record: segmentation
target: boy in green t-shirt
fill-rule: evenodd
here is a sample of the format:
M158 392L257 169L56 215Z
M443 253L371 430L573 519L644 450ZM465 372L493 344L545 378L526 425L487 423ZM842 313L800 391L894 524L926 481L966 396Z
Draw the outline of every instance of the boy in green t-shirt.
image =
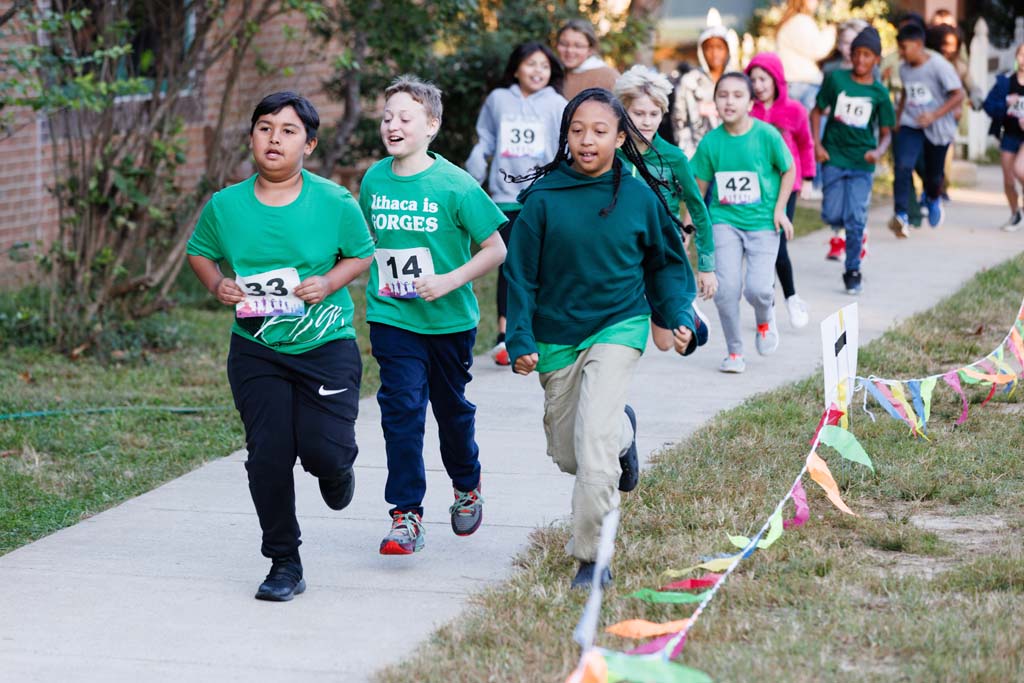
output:
M353 464L357 453L354 431L361 377L361 361L352 324L354 305L345 286L369 267L374 247L359 207L347 189L303 169L303 159L316 148L319 117L310 101L290 91L269 95L258 104L251 118L250 141L257 175L218 192L207 203L187 247L189 263L204 286L222 303L236 308L227 371L235 403L245 427L249 486L263 532L262 553L272 560L272 569L254 597L264 600L287 601L306 589L299 555L300 531L296 517L293 472L296 456L307 471L317 477L326 505L338 511L350 503L354 490ZM232 279L221 274L220 263L227 264L237 277Z
M379 131L389 156L368 169L360 189L360 205L375 236L377 250L367 289L367 311L373 355L379 363L381 384L378 394L388 465L385 499L391 504L392 529L381 542L380 554L408 555L423 548L422 501L427 487L422 449L428 400L438 423L442 461L453 483L456 501L450 508L452 530L458 535L474 534L482 519L478 449L475 439L475 406L465 398L480 310L470 282L501 265L507 250L497 230L507 221L503 213L470 175L427 148L442 124L441 92L436 86L408 75L396 79L385 91L385 110ZM480 246L475 256L471 251L472 242Z
M861 252L870 201L875 165L889 146L895 115L887 88L874 77L874 69L880 60L881 42L878 32L870 26L862 30L853 41L851 51L852 70L835 70L826 76L811 115L812 136L817 161L822 163L823 197L821 216L825 222L837 228L845 228L845 260L844 285L849 294L861 293ZM820 136L821 118L827 112L829 116L823 141ZM876 126L880 132L877 142L874 131Z

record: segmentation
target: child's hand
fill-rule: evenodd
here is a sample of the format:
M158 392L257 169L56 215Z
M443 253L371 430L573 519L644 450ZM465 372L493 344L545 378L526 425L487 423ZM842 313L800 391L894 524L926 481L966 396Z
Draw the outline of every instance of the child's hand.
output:
M690 329L683 326L681 326L673 330L673 340L674 350L681 355L685 354L693 338L693 333Z
M718 287L718 283L717 278L714 272L698 272L697 277L698 292L702 299L707 300L711 299L717 291Z
M539 358L538 353L532 353L520 357L516 359L513 367L514 373L522 375L529 375L536 368Z
M415 279L413 283L419 297L429 302L439 299L456 288L457 283L450 276L450 274L442 275L429 275Z
M881 156L877 149L873 149L868 151L864 155L864 159L867 163L876 164Z
M934 112L924 112L917 118L916 122L920 128L925 128L931 125L936 119Z
M819 142L815 142L815 157L817 162L822 163L828 162L830 160L830 156L824 146Z
M312 305L319 303L332 293L328 279L322 276L311 276L300 283L292 292L306 303Z
M215 289L214 294L220 302L226 305L233 306L245 300L245 295L242 289L238 285L236 281L227 277L222 277Z
M1018 100L1020 96L1017 94L1008 94L1006 97L1006 103L1008 107L1012 107Z
M784 210L776 210L774 217L775 228L777 232L783 231L787 240L792 240L793 238L794 230L792 224L786 215Z

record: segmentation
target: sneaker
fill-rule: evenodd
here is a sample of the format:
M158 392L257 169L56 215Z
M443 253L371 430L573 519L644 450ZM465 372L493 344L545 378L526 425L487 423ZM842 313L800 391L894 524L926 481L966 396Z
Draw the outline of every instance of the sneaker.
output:
M826 260L839 260L845 253L845 240L843 237L836 235L831 238L829 242L829 250L826 256Z
M809 322L809 316L806 303L797 293L786 299L786 305L790 321L792 326L797 329L805 327Z
M802 189L800 196L802 199L810 201L819 201L823 199L823 193L821 188L817 188L812 185Z
M510 366L510 358L504 340L495 345L490 352L491 357L497 365L504 366Z
M895 213L890 219L888 225L889 229L895 234L898 239L906 239L909 235L907 228L908 224L907 215L902 213Z
M769 355L775 352L779 345L779 336L776 323L773 316L772 320L757 325L757 331L755 337L755 344L757 351L760 355Z
M1024 222L1024 211L1019 209L1012 213L1008 222L1001 227L1001 230L1007 232L1015 232L1019 230Z
M473 534L480 526L482 522L482 511L483 499L480 493L480 484L477 488L467 492L454 489L455 502L450 506L451 526L454 533L459 536L467 536Z
M709 338L709 327L705 316L695 303L692 306L694 317L696 343L698 347L705 345Z
M861 273L858 269L854 271L846 271L843 275L843 279L847 294L854 295L862 293Z
M639 469L638 452L636 443L637 423L635 412L633 408L627 404L624 411L631 424L633 431L633 438L631 443L624 453L620 455L619 460L621 471L620 481L618 487L621 492L629 492L636 488L639 478Z
M943 203L940 197L936 197L936 198L928 200L925 204L928 214L928 219L929 225L933 228L937 228L943 223L944 217L944 210Z
M323 477L319 478L319 486L323 499L329 508L336 510L342 510L350 504L354 493L354 469L350 467L335 477L329 478Z
M294 596L303 593L306 589L300 557L297 552L290 556L282 558L273 558L271 569L263 583L259 587L254 597L259 600L283 602L292 600Z
M390 531L381 542L379 552L383 555L408 555L420 551L424 545L424 530L420 513L413 511L402 511L396 510L391 512L392 520L392 526Z
M720 372L736 374L743 373L745 370L745 362L741 354L729 354L722 362L719 368Z
M585 562L581 561L577 573L571 582L571 589L589 589L593 583L596 564L593 562ZM603 568L600 580L600 584L602 588L608 587L612 582L613 578L609 568Z

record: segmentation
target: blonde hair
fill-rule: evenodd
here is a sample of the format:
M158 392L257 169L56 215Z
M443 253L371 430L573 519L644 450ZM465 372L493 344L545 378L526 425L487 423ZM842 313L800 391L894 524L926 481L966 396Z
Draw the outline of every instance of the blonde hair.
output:
M424 107L428 120L435 119L441 124L443 111L442 98L442 91L432 82L423 80L414 75L404 74L394 79L386 89L384 94L386 100L398 93L406 93L416 102Z
M614 83L613 92L626 109L635 100L647 96L664 112L668 112L669 100L672 90L672 85L665 76L643 65L635 65L620 76Z

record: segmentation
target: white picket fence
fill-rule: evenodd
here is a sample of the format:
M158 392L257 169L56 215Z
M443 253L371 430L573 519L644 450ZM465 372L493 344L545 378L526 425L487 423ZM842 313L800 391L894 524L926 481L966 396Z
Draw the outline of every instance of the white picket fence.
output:
M969 49L969 70L973 81L981 86L986 95L994 84L996 74L1003 73L1013 68L1016 48L1024 41L1024 16L1017 16L1015 22L1014 38L1009 48L999 49L989 43L989 29L983 17L978 19ZM990 119L984 112L971 110L968 114L967 155L970 160L978 160L983 158L988 147L994 142L988 135Z

